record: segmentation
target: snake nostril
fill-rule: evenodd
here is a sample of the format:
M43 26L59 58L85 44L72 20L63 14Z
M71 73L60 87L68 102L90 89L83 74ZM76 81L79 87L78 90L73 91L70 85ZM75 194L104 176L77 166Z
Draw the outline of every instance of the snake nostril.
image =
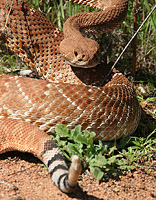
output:
M83 54L82 57L83 58L86 56Z

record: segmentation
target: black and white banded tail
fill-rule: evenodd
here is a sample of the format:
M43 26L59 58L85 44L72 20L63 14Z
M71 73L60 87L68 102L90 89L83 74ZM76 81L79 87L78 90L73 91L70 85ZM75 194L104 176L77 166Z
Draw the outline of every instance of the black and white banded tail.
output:
M44 151L42 154L42 159L45 164L48 168L48 170L50 174L52 180L59 189L66 193L72 192L74 190L76 183L77 185L77 180L81 172L81 164L79 156L75 155L72 158L72 163L69 170L64 160L64 158L61 151L58 147L53 141L54 140L47 140L44 145L45 150Z

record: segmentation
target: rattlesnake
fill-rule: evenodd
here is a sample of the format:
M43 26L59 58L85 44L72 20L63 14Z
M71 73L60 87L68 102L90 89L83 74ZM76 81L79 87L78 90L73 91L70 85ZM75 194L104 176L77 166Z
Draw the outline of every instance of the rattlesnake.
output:
M89 38L86 43L77 29L79 29L83 32L94 33L98 31L100 33L111 29L120 24L126 15L127 9L127 0L101 1L83 1L83 4L87 4L97 8L104 9L97 14L77 14L78 18L73 17L67 21L64 29L65 35L65 40L61 43L64 37L62 32L56 26L51 23L39 12L34 9L22 0L0 0L0 34L1 38L14 53L43 79L48 80L39 80L23 77L19 77L7 75L0 75L0 118L0 134L0 153L12 150L26 151L32 153L37 156L47 165L53 181L63 192L71 192L76 183L81 170L80 160L78 156L74 156L68 175L66 164L60 151L49 137L44 132L49 133L53 132L56 124L60 123L65 124L72 128L79 124L85 129L96 132L95 140L100 139L104 141L113 140L129 135L135 131L138 125L140 118L140 109L136 94L132 85L125 76L118 71L114 69L111 74L108 80L103 87L99 87L110 68L101 63L99 65L99 46ZM90 69L84 69L87 65ZM73 45L72 40L77 44ZM90 16L92 21L88 21ZM70 28L72 24L75 28ZM88 51L90 47L92 51ZM80 66L83 68L76 68ZM36 127L37 125L41 130ZM82 2L77 0L76 2Z

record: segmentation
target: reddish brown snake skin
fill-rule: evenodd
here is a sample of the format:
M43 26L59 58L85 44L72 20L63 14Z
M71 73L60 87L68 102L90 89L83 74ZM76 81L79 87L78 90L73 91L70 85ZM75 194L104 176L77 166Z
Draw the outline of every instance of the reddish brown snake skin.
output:
M100 87L104 77L109 72L109 67L99 63L99 46L88 38L87 42L78 31L93 33L99 31L100 33L114 28L124 20L127 10L127 0L101 1L99 6L97 1L90 3L90 1L83 1L83 4L93 4L94 7L104 9L97 14L78 14L77 19L75 16L68 19L64 28L64 34L54 25L50 22L40 13L34 9L22 0L0 0L0 39L28 66L33 70L35 70L40 77L48 80L40 80L7 75L0 75L0 119L0 153L12 150L26 151L32 153L37 156L47 165L53 181L63 192L71 192L76 184L79 175L81 171L80 161L78 156L74 157L69 172L59 149L46 133L50 133L54 131L56 124L65 124L72 128L81 123L83 129L96 132L96 139L107 141L117 139L132 134L136 129L140 120L140 107L133 87L126 77L118 71L114 69L107 83L102 87ZM70 63L75 67L73 67L67 63ZM61 42L65 37L65 41ZM79 66L85 68L77 68Z

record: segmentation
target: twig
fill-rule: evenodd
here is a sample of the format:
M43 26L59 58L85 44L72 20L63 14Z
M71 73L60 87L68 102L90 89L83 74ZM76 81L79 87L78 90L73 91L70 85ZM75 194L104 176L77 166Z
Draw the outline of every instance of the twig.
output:
M8 174L8 176L17 175L19 173L21 173L28 170L29 169L30 169L36 166L35 164L27 168L23 169L20 170L12 173Z
M9 186L7 187L11 187L15 190L18 190L18 187L15 185L11 183L8 183L4 181L0 181L0 184L3 184Z
M156 4L142 23L135 33L129 41L123 50L120 54L111 68L109 72L106 76L101 85L102 86L103 86L105 82L110 75L112 71L120 59L122 55L123 55L127 48L130 44L132 41L136 36L140 30L146 22L150 16L156 8Z
M133 41L132 44L133 51L132 64L132 76L135 76L136 68L136 63L137 59L136 56L137 42L137 36L136 36ZM138 0L135 0L134 13L134 34L137 30L137 14Z

